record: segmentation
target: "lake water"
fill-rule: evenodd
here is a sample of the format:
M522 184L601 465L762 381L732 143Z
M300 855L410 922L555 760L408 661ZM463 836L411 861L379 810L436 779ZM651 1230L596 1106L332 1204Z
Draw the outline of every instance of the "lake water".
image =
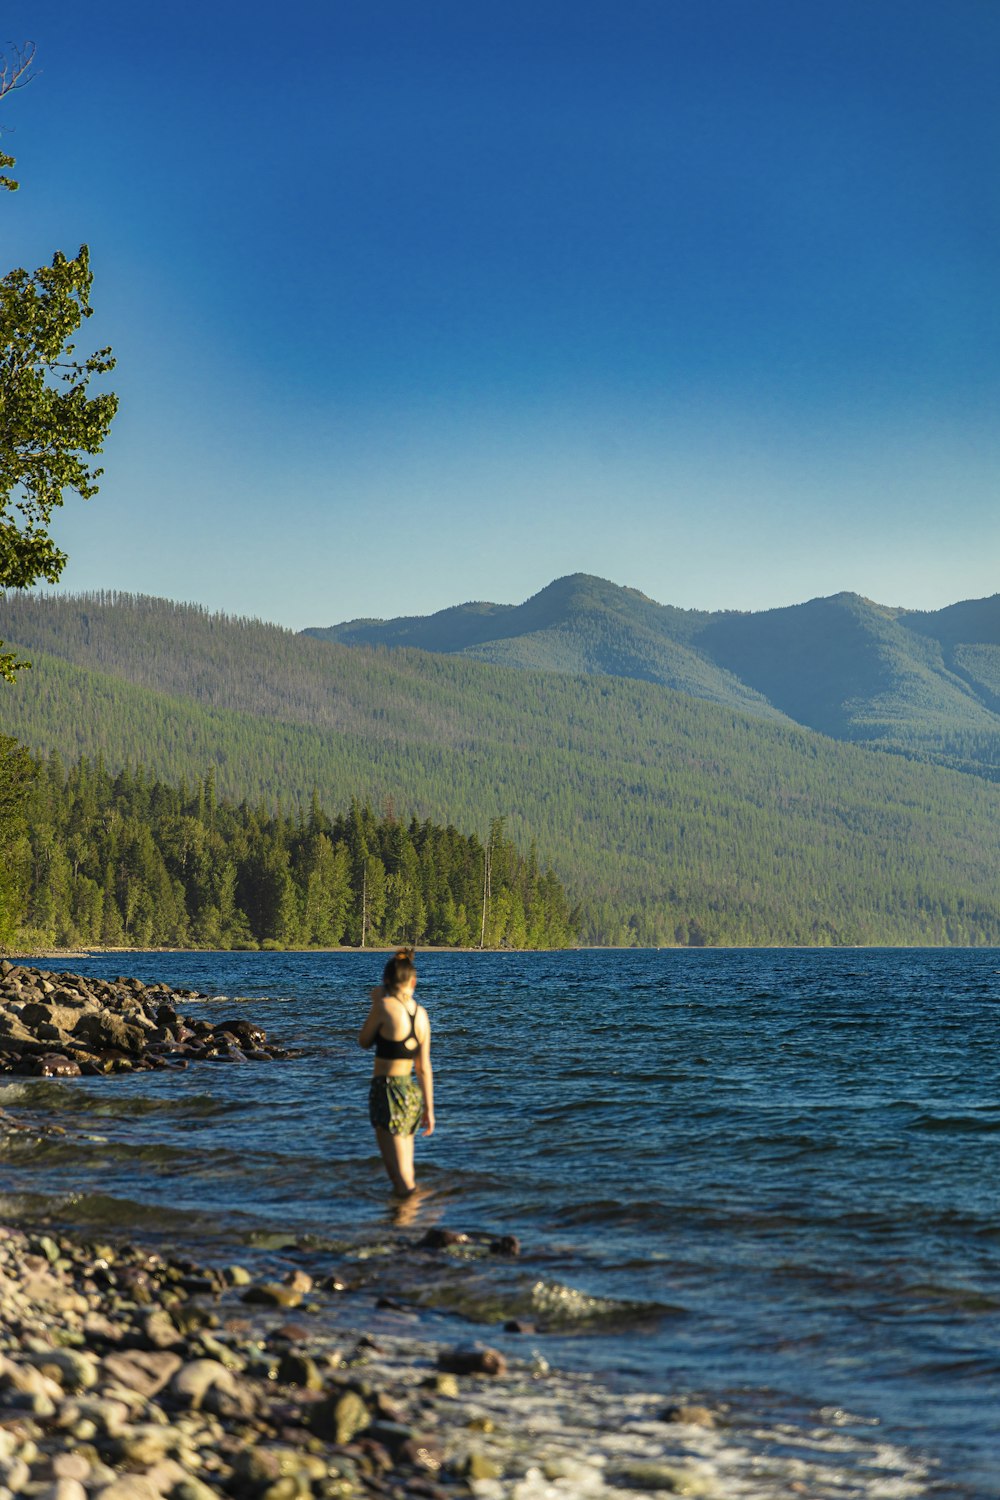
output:
M66 1081L14 1079L0 1086L0 1104L65 1125L65 1137L15 1139L0 1172L7 1215L136 1235L164 1230L177 1242L274 1254L281 1235L309 1236L318 1264L332 1256L378 1267L379 1283L425 1309L431 1337L461 1320L531 1319L544 1330L531 1345L556 1367L597 1371L609 1385L725 1400L764 1453L802 1441L830 1471L831 1494L998 1496L1000 1491L1000 951L674 951L421 955L419 996L432 1018L439 1131L418 1145L418 1177L431 1191L402 1225L390 1204L365 1113L369 1062L354 1042L383 959L373 954L127 954L76 960L68 968L109 978L123 972L230 997L181 1007L191 1014L252 1017L300 1054L283 1064L195 1064L186 1072ZM433 1225L519 1236L522 1256L458 1259L430 1280L398 1249Z

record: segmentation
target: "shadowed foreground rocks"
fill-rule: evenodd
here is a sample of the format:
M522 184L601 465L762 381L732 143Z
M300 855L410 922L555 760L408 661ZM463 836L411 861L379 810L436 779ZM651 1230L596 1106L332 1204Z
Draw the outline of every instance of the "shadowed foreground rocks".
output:
M255 1307L254 1290L242 1268L215 1269L130 1246L114 1246L0 1227L0 1496L33 1495L45 1500L202 1500L218 1495L266 1500L376 1496L433 1500L469 1494L469 1456L450 1453L436 1405L441 1395L454 1397L457 1387L442 1387L431 1370L391 1390L366 1370L375 1341L363 1337L354 1350L309 1345L306 1329L270 1322ZM307 1274L298 1270L285 1277L292 1303L321 1293Z
M187 1019L177 1008L179 1002L209 998L195 991L178 991L161 982L148 985L137 979L123 977L110 981L16 965L0 961L0 1072L41 1076L99 1075L162 1068L181 1069L198 1060L240 1063L286 1057L288 1052L269 1043L264 1030L245 1019L212 1022Z
M560 1381L544 1360L506 1362L498 1350L479 1343L451 1348L370 1328L375 1287L350 1287L337 1273L312 1276L298 1266L261 1289L245 1267L206 1265L166 1251L0 1227L0 1500L213 1500L460 1500L643 1500L652 1492L713 1500L762 1491L721 1483L715 1457L732 1449L732 1436L708 1407L610 1391L590 1380ZM802 1464L766 1493L815 1493L799 1479ZM351 1300L350 1330L332 1312L329 1298ZM835 1500L833 1489L818 1487L816 1500Z

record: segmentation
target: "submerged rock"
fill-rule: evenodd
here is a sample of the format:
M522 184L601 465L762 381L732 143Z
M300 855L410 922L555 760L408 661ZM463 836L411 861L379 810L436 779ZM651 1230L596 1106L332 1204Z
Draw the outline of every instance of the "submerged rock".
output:
M704 1405L679 1403L668 1406L662 1414L661 1420L667 1423L685 1424L709 1428L714 1428L717 1424L717 1419L714 1413Z
M303 1300L303 1293L295 1287L273 1282L250 1285L242 1296L243 1303L293 1309L299 1307Z
M476 1343L440 1351L437 1358L438 1370L456 1375L483 1374L491 1376L503 1375L507 1369L507 1362L503 1354L494 1348Z

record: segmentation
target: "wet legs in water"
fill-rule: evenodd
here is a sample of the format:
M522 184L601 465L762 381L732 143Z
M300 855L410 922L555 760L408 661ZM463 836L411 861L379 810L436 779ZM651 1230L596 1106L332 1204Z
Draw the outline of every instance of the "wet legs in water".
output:
M414 1153L414 1135L397 1135L377 1126L375 1132L382 1158L395 1191L403 1196L413 1192L415 1188Z

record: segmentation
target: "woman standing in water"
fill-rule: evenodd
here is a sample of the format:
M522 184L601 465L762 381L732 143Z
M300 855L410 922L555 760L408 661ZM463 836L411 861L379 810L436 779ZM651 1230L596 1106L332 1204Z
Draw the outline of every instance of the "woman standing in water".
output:
M397 1193L407 1196L415 1191L414 1137L419 1124L428 1137L434 1130L433 1077L430 1056L430 1025L425 1009L413 1000L417 979L412 950L399 949L385 966L382 985L371 990L371 1009L358 1037L361 1048L375 1047L374 1071L369 1096L369 1115L388 1175Z

